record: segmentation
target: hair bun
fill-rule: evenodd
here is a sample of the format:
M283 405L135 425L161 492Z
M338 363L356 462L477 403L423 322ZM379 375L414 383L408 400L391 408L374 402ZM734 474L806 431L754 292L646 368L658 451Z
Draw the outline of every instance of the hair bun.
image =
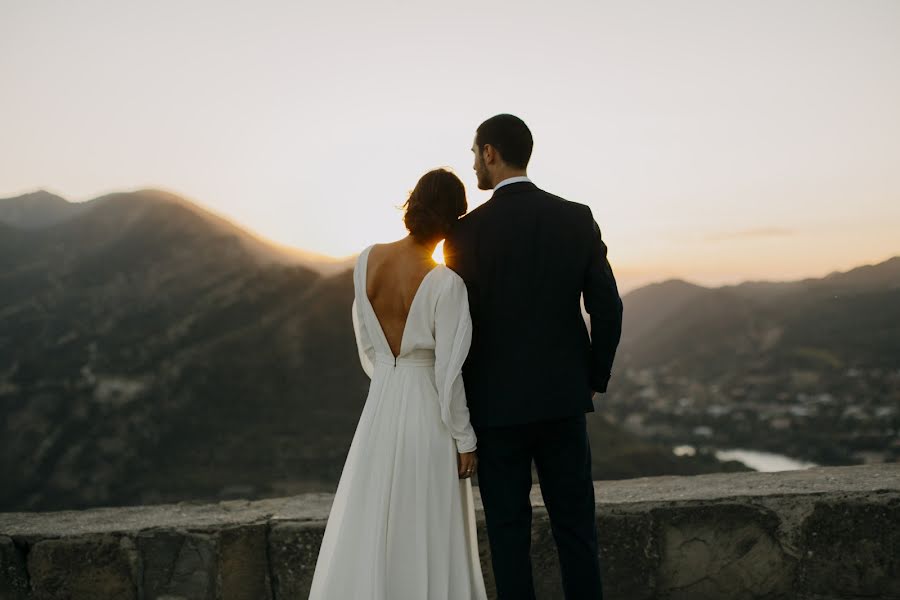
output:
M464 185L456 175L445 169L435 169L427 173L420 178L405 204L404 224L409 232L416 240L424 243L437 241L445 237L461 215L466 214L467 204Z

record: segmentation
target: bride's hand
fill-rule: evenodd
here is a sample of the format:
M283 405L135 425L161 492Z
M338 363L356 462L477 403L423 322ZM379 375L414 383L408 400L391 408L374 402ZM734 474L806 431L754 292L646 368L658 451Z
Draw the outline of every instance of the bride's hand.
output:
M477 455L475 451L470 452L464 452L458 453L458 474L461 479L469 478L474 474L477 466Z

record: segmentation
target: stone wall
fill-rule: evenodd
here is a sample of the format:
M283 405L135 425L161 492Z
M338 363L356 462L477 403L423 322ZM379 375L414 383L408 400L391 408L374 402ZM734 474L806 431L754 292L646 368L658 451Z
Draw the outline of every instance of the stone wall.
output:
M900 598L900 464L819 469L772 474L746 473L682 477L665 477L596 483L602 561L608 599L765 599ZM0 600L87 599L211 600L215 599L290 600L306 599L331 498L327 493L256 501L231 501L208 505L190 503L38 513L0 513ZM555 550L545 508L534 491L533 561L539 599L562 599ZM482 521L479 532L484 570L493 597L489 552Z

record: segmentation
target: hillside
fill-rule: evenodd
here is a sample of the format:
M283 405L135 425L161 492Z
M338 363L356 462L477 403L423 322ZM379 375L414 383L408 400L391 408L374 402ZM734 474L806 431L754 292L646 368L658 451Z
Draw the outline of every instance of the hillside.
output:
M794 282L751 282L717 288L706 288L679 281L671 281L639 288L624 296L625 320L617 365L623 368L665 367L691 373L695 377L717 377L748 362L814 364L809 362L813 353L829 356L834 365L844 368L858 364L889 366L900 364L900 256L875 265L864 266L844 273L835 273L821 279L810 279Z
M99 197L77 212L27 229L0 221L0 410L4 450L0 458L0 510L40 510L240 497L257 498L311 491L334 491L369 383L359 366L349 316L353 285L349 269L330 275L288 257L267 242L177 196L153 189ZM858 369L856 397L872 415L882 409L862 398L896 395L884 367L898 364L898 260L805 282L747 284L711 289L673 280L648 286L625 296L625 331L609 394L596 398L598 413L589 418L595 479L734 470L740 465L717 463L710 451L738 443L774 444L773 449L794 456L828 446L833 454L810 456L812 460L846 462L848 452L883 448L885 425L864 426L853 420L842 431L827 412L817 421L795 417L789 429L772 429L769 422L796 407L793 394L814 394L845 379L848 366ZM699 447L696 457L674 457L670 447L689 442ZM711 426L712 434L694 434L695 428Z
M822 464L849 464L900 459L900 369L900 258L893 259L821 278L790 282L752 282L712 289L676 282L642 288L626 295L624 332L609 393L604 399L607 415L645 440L671 445L691 444L703 448L754 448Z
M28 231L0 224L0 409L4 450L0 459L0 510L42 510L233 497L261 497L306 491L333 491L366 394L368 380L360 369L349 316L353 292L350 270L328 277L304 266L267 260L269 248L179 197L153 190L102 197L71 218ZM641 440L598 418L592 420L595 476L612 477L720 470L716 461L677 459L667 449Z
M302 473L307 481L331 480L348 434L344 425L330 433L327 420L311 418L327 398L332 415L355 414L365 383L361 370L335 372L334 366L357 360L349 320L349 274L328 279L305 267L268 262L249 236L166 194L143 192L97 198L93 207L61 223L4 237L0 265L0 390L5 424L0 503L3 507L52 508L149 501L156 497L215 496L230 484L249 485L255 490L287 473ZM328 335L322 335L321 323L329 323Z
M74 203L42 190L16 197L0 199L0 223L19 229L39 231L47 235L58 233L65 235L69 243L92 243L94 234L107 241L118 231L119 237L128 237L133 223L143 227L161 227L159 238L175 236L193 240L194 245L216 238L230 239L229 251L235 251L260 263L268 263L303 266L326 275L335 274L348 268L350 264L347 259L338 259L275 243L250 232L226 218L172 193L155 189L144 189L139 191L109 194L83 202ZM66 227L56 230L52 227L64 223Z

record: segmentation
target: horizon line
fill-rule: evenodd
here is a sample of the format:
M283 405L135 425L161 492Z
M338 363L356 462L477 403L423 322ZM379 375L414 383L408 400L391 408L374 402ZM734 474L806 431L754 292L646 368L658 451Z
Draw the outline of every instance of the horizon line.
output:
M57 197L69 204L85 204L104 197L120 194L135 194L143 192L157 192L170 195L228 223L260 241L278 249L306 254L312 262L318 261L324 265L348 262L356 258L360 252L354 252L341 256L280 242L265 235L237 220L193 198L163 186L139 186L125 190L120 189L97 194L83 200L73 200L46 187L36 187L21 193L0 197L0 202L17 199L26 196L43 193ZM770 283L774 284L797 283L809 280L821 279L863 268L876 266L900 257L900 249L883 258L857 265L844 270L832 268L826 272L819 272L796 278L767 279L734 277L730 278L710 278L717 283L701 283L692 277L673 274L644 283L629 285L623 295L642 288L676 281L707 289L713 289L748 284ZM624 267L619 269L617 280L626 279L620 276L622 272L629 272L628 268Z

